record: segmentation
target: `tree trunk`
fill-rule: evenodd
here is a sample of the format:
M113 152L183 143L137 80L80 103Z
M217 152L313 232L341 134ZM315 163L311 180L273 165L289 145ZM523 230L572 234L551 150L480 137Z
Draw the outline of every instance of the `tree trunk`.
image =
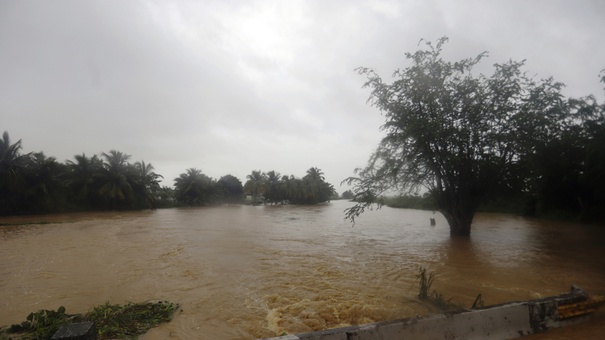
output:
M474 212L471 214L462 214L458 212L449 213L443 210L441 212L446 219L450 227L450 237L466 237L470 236L471 228L472 221L474 216Z
M445 217L450 227L450 237L466 237L470 236L471 230L471 226L478 204L478 200L472 195L464 195L464 197L460 197L460 193L453 195L443 195L443 199L439 201L439 210Z

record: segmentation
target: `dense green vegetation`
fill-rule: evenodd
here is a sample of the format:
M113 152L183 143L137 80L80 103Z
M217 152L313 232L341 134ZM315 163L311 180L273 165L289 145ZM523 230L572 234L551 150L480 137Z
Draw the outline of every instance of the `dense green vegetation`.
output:
M157 204L165 204L171 195L171 188L160 188L159 181L162 176L155 173L152 165L144 162L129 163L130 156L118 151L112 150L99 156L88 157L84 154L75 156L73 161L60 163L53 157L48 157L42 152L21 154L21 140L14 143L11 142L8 132L4 132L0 145L0 215L46 213L81 210L125 209L155 208Z
M278 172L274 171L270 171L266 173L259 171L253 171L247 178L244 188L252 197L252 201L256 201L262 196L267 203L275 204L287 202L297 204L315 204L325 202L339 197L334 190L333 186L325 181L323 172L317 168L313 167L308 169L304 177L298 178L294 176L282 175Z
M158 207L185 206L195 206L226 203L244 203L245 194L253 196L255 201L284 202L299 204L315 204L327 201L336 196L331 184L325 182L322 171L317 168L310 168L304 177L282 176L274 171L263 173L259 171L253 171L245 185L235 176L226 175L217 180L211 178L195 168L188 169L174 180L174 189L166 186L160 187L161 175L154 172L154 167L149 163L142 161L130 163L130 155L115 150L89 157L84 154L76 155L73 159L60 164L54 157L47 157L43 152L31 153L22 153L21 139L13 143L8 133L4 132L0 144L0 215L10 215L95 210L154 209Z
M95 322L98 339L121 339L134 338L145 333L150 329L162 323L171 321L175 312L179 310L179 305L166 301L159 302L131 303L124 305L112 305L108 303L96 307L87 314L67 314L65 307L61 306L56 310L41 310L29 314L24 322L6 327L0 328L0 338L15 339L49 339L64 325L88 321Z
M366 87L371 89L370 101L386 116L382 129L386 134L364 169L356 169L356 176L346 179L347 183L354 186L353 193L358 204L347 210L347 217L353 219L373 204L386 192L394 190L408 195L424 190L449 223L451 236L469 236L474 213L482 207L494 210L519 211L531 215L564 217L596 222L605 220L605 105L597 103L593 96L566 99L560 92L564 85L550 78L537 81L528 77L521 62L511 61L494 65L494 72L490 77L472 71L488 54L482 53L475 57L452 62L443 60L440 53L448 38L441 38L436 45L426 42L426 48L405 55L411 65L393 73L394 81L386 84L373 69L359 68L359 73L367 77ZM402 197L410 204L422 204L418 199Z
M275 171L263 172L259 170L253 171L247 176L247 180L243 186L241 181L232 175L223 176L217 181L204 174L199 169L192 168L175 179L175 199L178 204L191 206L221 203L240 203L244 202L256 204L266 203L273 204L281 203L304 204L316 204L328 201L338 196L335 192L332 185L326 182L323 173L319 168L311 167L303 178L298 178L292 175L282 175Z

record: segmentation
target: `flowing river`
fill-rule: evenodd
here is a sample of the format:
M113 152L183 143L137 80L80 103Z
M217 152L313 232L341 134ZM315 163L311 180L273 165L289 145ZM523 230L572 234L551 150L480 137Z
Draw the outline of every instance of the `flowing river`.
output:
M83 313L100 304L167 300L181 304L182 310L173 321L151 330L142 339L250 339L407 317L435 312L435 308L419 302L417 275L421 266L436 274L433 287L447 298L469 307L480 292L486 305L566 293L572 283L595 295L605 295L605 228L567 223L542 221L500 214L477 214L470 239L452 239L443 216L429 211L384 208L363 214L354 226L343 220L343 210L353 203L336 201L329 204L314 206L228 206L133 212L112 212L0 218L0 223L17 225L0 227L0 326L22 322L30 312L65 306L68 313ZM605 335L605 317L601 317L573 330L575 339ZM436 226L430 226L430 217L436 217Z

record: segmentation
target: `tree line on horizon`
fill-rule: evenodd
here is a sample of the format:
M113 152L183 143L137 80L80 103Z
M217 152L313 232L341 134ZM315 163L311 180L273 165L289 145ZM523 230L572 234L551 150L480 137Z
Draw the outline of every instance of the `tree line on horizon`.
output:
M216 180L191 167L174 179L174 188L159 185L163 176L155 172L153 165L144 161L130 162L130 155L114 150L89 157L84 153L62 163L42 152L22 153L21 139L13 144L6 130L0 140L0 215L12 215L97 210L132 210L179 206L200 206L224 203L244 203L246 193L252 197L252 201L276 203L313 204L325 202L338 196L332 185L326 182L322 171L314 167L310 168L304 177L282 176L277 172L252 171L244 185L238 178L229 174Z
M266 173L256 169L246 176L246 181L244 185L237 177L230 175L223 176L217 182L203 173L198 169L192 167L175 179L175 198L180 204L190 206L218 203L241 203L246 195L245 202L253 204L283 204L288 203L305 205L323 203L339 197L331 184L326 182L323 172L315 167L310 167L303 178L299 178L293 175L283 175L273 170Z

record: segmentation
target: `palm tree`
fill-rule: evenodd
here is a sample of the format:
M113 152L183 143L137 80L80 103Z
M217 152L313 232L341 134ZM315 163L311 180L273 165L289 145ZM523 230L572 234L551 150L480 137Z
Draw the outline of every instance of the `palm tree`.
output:
M193 205L196 199L201 193L201 186L198 179L201 174L201 171L195 168L190 168L186 170L186 173L181 173L178 177L174 179L175 185L175 199L179 202L184 203L188 205Z
M290 180L290 177L286 175L283 175L280 182L281 184L281 190L283 197L284 200L292 200L292 184Z
M259 194L262 194L263 189L266 177L266 175L259 170L255 170L249 175L247 175L247 179L248 179L244 185L244 190L252 195L252 203L259 203Z
M274 171L270 171L266 173L264 189L264 197L268 200L273 204L275 204L279 201L283 200L283 197L281 185L281 176L278 172Z
M134 163L134 168L136 172L135 182L136 188L137 193L144 199L150 209L155 209L155 195L160 188L159 180L162 176L154 172L154 168L151 164L147 164L143 161Z
M27 172L25 176L27 181L27 187L25 192L27 205L25 208L27 212L52 212L60 210L63 206L65 195L63 195L65 187L60 179L65 170L63 164L58 163L54 157L46 157L43 152L38 152L31 155Z
M65 177L65 184L73 193L79 203L85 202L88 205L93 205L94 198L96 193L94 189L95 179L95 175L99 173L103 168L103 161L95 155L89 158L84 153L81 155L74 155L75 162L69 160L66 162L67 166L67 171Z
M285 199L293 203L300 203L302 194L302 180L292 175L288 176L283 176L281 181L282 183L282 191Z
M131 183L133 182L134 174L133 167L127 161L131 156L115 150L112 150L108 153L101 153L105 160L102 171L96 174L95 179L98 183L99 188L98 193L110 208L124 208L133 206L133 191Z
M314 204L329 201L332 195L334 190L332 185L325 182L324 174L321 170L315 167L313 167L307 170L307 174L303 178L303 199L304 203L309 204Z
M15 213L19 206L23 206L24 194L27 184L24 177L27 168L27 164L30 154L20 155L21 145L21 139L12 145L9 135L7 131L5 131L0 142L0 214L6 215Z
M310 179L314 181L319 181L323 182L325 180L324 175L324 174L319 168L315 167L311 167L311 168L307 170L307 173L303 179Z
M102 156L105 158L106 162L104 166L108 170L115 172L124 172L129 165L128 161L131 156L115 150L110 150L110 153L102 153Z
M215 202L218 197L218 188L215 182L209 177L204 174L199 170L195 168L189 168L187 172L174 179L175 183L175 197L178 202L191 206L194 205L203 205Z
M30 154L21 155L20 153L21 147L21 139L12 145L9 135L7 131L4 131L3 137L0 141L0 188L5 188L18 189L23 179L23 175L26 168L27 161Z
M156 201L158 206L163 207L170 207L174 206L175 200L175 191L173 188L166 186L161 186L163 187L159 188L156 194Z

